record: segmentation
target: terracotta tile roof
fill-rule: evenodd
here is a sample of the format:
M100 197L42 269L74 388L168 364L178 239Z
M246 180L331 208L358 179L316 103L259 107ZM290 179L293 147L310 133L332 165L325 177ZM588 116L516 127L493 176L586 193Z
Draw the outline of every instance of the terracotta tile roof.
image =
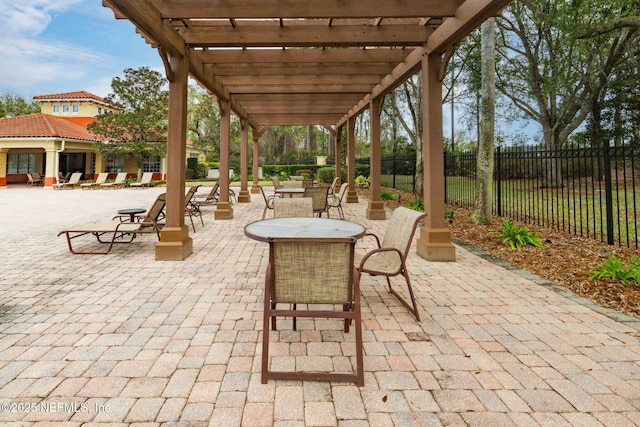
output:
M105 103L104 98L98 96L85 91L76 91L74 92L70 92L54 94L42 95L34 96L33 99L36 100L75 100L88 99Z
M33 114L0 119L0 138L4 138L13 137L18 138L41 137L64 138L91 141L97 141L100 139L85 128L86 127L61 117L49 115L41 113Z

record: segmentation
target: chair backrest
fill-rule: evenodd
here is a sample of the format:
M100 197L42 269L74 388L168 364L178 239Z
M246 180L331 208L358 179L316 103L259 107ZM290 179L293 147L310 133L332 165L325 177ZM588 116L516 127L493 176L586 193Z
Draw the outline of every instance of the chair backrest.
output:
M115 184L124 184L127 178L127 173L125 172L120 172L122 173L118 173L115 179Z
M288 181L284 181L281 183L283 188L302 188L303 186L303 181L299 181L292 180Z
M107 179L109 174L107 173L99 173L98 178L97 176L95 184L101 184L105 183Z
M393 247L400 251L403 255L405 260L410 248L414 234L419 223L427 214L403 207L399 207L394 210L380 247Z
M314 212L313 209L313 202L311 198L307 197L299 198L276 198L273 200L274 216L275 218L298 217L313 217Z
M335 192L335 188L339 179L339 177L334 177L334 178L331 185L330 186L328 192L328 194L334 194Z
M313 201L313 208L314 212L325 211L327 208L327 198L329 187L306 187L304 193L305 197L310 197Z
M273 176L271 176L272 184L273 182L274 189L277 189L282 188L282 185L277 177Z
M342 183L340 189L337 195L337 197L338 201L340 202L343 198L348 189L349 185L348 183Z
M354 257L355 238L344 239L270 239L271 288L278 303L317 304L349 304L353 302Z
M82 175L82 173L80 172L76 172L72 174L68 182L70 184L78 184Z
M149 210L148 210L146 215L142 221L146 223L157 222L161 217L163 213L165 207L166 201L166 193L161 193L156 199Z
M185 195L185 207L188 207L192 200L200 185L195 185L197 186L193 186L188 189Z
M153 172L144 172L141 179L141 183L147 184L151 183L153 176Z

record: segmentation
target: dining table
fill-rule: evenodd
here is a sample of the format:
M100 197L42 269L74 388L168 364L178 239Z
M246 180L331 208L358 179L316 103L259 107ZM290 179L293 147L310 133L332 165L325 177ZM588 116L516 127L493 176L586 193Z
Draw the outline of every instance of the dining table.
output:
M305 239L362 237L365 233L365 228L361 225L357 223L338 219L311 217L289 217L287 218L273 218L261 220L250 223L245 226L244 231L245 235L250 238L258 241L267 242L271 239L278 238L296 238Z

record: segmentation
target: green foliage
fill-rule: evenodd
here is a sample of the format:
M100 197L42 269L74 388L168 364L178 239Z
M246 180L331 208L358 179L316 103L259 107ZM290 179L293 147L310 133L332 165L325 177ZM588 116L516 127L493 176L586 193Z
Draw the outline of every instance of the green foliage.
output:
M410 209L417 210L417 211L424 212L424 199L418 196L416 196L414 200L406 202L406 207Z
M381 200L395 200L396 198L395 194L392 191L388 190L382 190L381 193Z
M316 177L318 181L325 183L331 183L335 176L335 166L325 166L327 167L322 167L316 170ZM346 174L346 170L342 169L340 174L342 182L346 182L347 178Z
M188 138L193 142L193 147L202 151L209 160L219 157L220 139L220 116L218 103L215 97L210 95L203 89L198 86L189 86L189 93L187 123Z
M640 257L633 255L631 263L624 263L621 259L613 255L608 257L605 261L595 267L593 270L589 271L590 275L589 280L607 279L627 285L628 284L632 284L636 286L640 286Z
M355 183L356 187L364 189L369 188L370 184L370 177L366 177L362 175L360 175L355 178Z
M122 110L118 112L108 112L97 117L96 121L88 126L89 130L107 142L95 142L93 146L106 157L118 154L135 159L138 169L142 169L144 159L148 156L166 157L166 144L168 105L168 93L165 80L159 72L151 70L147 67L143 67L136 70L126 69L124 78L117 77L113 79L111 85L113 93L106 97L106 101Z
M0 118L5 117L12 117L36 113L40 112L40 104L35 101L28 101L22 97L14 94L6 93L0 95Z
M527 228L514 223L514 225L507 220L504 220L503 222L501 231L499 235L505 243L509 244L512 249L518 250L525 246L543 247L544 245L535 231L531 231Z

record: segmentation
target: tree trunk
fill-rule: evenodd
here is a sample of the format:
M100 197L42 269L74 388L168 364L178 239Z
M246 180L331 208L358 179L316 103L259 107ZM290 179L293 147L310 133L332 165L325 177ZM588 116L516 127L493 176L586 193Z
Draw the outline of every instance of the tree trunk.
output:
M495 27L495 18L490 18L481 25L482 37L482 81L479 129L479 143L478 147L475 201L474 209L471 216L472 224L491 224L491 208L494 162L495 93L495 46L496 42Z

